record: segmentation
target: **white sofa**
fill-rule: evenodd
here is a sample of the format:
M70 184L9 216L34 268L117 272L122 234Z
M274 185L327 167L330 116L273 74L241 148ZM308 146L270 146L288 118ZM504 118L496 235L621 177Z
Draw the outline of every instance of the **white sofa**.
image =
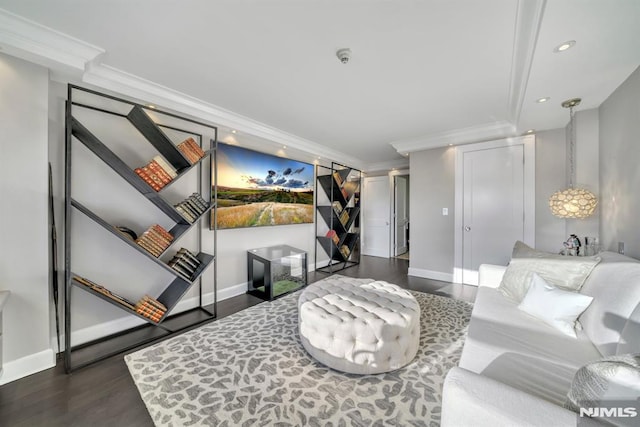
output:
M576 413L563 408L575 372L586 363L617 354L640 353L640 262L612 252L600 253L602 259L584 283L580 293L594 297L593 302L579 318L582 330L577 331L577 339L567 336L550 326L518 309L517 304L504 296L497 288L507 267L482 264L479 271L479 288L459 366L452 369L446 377L443 392L442 426L576 426L601 425L596 420L581 418Z

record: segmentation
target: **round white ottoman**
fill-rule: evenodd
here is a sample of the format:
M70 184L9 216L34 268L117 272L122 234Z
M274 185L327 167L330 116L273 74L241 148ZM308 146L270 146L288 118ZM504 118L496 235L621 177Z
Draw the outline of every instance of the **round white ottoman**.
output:
M299 334L303 346L312 357L329 367L343 372L359 374L376 374L398 369L409 363L415 356L418 350L420 333L420 307L410 292L387 282L368 279L357 279L340 276L331 277L307 286L300 295L298 303L299 323Z

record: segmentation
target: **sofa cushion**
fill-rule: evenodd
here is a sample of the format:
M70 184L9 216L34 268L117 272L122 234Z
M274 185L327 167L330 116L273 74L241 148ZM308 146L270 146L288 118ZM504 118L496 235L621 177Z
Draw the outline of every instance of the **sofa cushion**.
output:
M616 349L616 354L640 353L640 303L639 303L630 317L627 321L625 326L621 332L621 336Z
M519 310L514 302L504 297L499 290L486 287L479 287L466 340L461 357L460 367L489 377L544 399L560 405L564 402L575 372L583 365L601 357L597 349L583 332L579 331L576 339L570 337Z
M597 347L602 354L606 356L617 354L623 331L628 326L626 339L632 339L637 330L633 325L626 325L640 302L640 261L612 252L604 252L599 255L603 260L594 270L581 289L581 293L594 297L594 301L579 319L586 334ZM632 352L633 348L625 347L624 352ZM635 342L636 348L639 344Z
M533 273L531 285L526 295L518 308L528 314L533 316L572 338L576 338L575 326L578 316L586 309L593 299L592 297L575 292L571 292L565 291L548 284L538 274Z
M565 290L574 291L580 290L588 276L600 261L600 257L573 257L554 254L538 251L518 241L515 245L510 263L506 270L499 288L504 295L516 302L520 303L528 291L534 271L546 281L552 285Z

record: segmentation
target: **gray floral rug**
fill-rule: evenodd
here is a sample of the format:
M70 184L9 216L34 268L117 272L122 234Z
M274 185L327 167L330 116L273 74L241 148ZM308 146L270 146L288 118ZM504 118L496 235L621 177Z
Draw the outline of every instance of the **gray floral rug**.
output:
M271 302L266 302L125 356L125 361L156 426L439 426L442 384L447 371L458 364L473 304L443 297L412 291L421 307L421 327L420 348L415 359L406 367L390 373L364 376L341 373L330 369L310 358L299 341L297 323L297 292Z

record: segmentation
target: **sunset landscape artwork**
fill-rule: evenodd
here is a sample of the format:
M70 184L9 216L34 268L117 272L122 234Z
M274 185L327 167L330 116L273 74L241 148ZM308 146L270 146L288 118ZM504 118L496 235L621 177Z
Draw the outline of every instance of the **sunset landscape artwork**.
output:
M217 170L217 196L218 200L217 219L217 228L222 229L309 223L313 223L314 166L310 164L259 152L234 145L218 143L216 148Z

